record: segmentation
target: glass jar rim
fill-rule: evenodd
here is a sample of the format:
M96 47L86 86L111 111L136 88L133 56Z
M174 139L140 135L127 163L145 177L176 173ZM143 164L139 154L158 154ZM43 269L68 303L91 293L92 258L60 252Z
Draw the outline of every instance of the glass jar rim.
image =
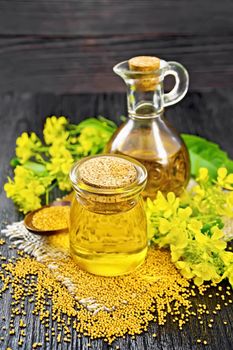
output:
M73 165L70 171L70 179L72 186L75 191L84 191L92 194L101 195L112 195L123 194L127 195L131 194L135 192L140 192L145 187L147 179L147 171L145 167L141 163L134 159L130 157L123 155L114 154L108 153L100 154L83 158L77 162ZM97 187L97 186L85 183L78 175L78 170L81 165L85 162L91 159L100 157L113 157L123 159L129 161L134 167L137 173L136 179L131 183L127 185L120 187L109 188L107 187Z

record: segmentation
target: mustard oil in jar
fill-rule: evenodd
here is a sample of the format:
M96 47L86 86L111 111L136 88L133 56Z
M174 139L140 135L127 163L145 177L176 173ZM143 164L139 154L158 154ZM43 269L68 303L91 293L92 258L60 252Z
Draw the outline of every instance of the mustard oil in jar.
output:
M113 276L125 274L132 271L144 262L147 252L147 222L141 193L145 186L147 175L145 168L138 162L127 157L116 155L98 155L100 156L89 157L78 162L71 171L71 179L76 195L73 200L71 208L70 229L70 251L73 258L81 268L91 273L104 276Z

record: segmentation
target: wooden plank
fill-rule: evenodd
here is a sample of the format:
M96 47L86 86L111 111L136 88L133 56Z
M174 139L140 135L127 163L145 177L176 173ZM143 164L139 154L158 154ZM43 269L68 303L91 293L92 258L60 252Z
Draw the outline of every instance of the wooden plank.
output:
M232 20L233 5L232 1L224 0L220 2L209 0L197 0L193 1L179 0L165 0L161 1L157 0L136 0L132 1L118 0L113 1L99 0L50 0L30 1L26 0L18 1L10 1L0 0L0 34L25 35L62 35L66 36L81 35L110 35L130 33L177 33L181 34L212 33L216 35L233 33Z
M125 85L112 71L112 67L118 62L140 54L156 55L167 60L176 60L185 65L190 73L190 90L196 90L214 87L233 87L233 35L217 36L207 35L183 35L175 36L171 35L139 34L141 35L106 36L79 38L70 38L20 37L8 37L0 38L0 92L12 91L25 92L51 92L55 93L106 92L125 91Z
M12 202L6 199L2 187L10 171L9 162L14 153L15 139L23 131L34 131L40 134L45 117L52 114L61 115L67 115L74 122L78 122L86 117L102 114L115 120L119 120L121 114L126 114L126 102L124 94L65 95L45 94L32 95L28 94L19 95L15 94L8 94L0 96L1 147L0 158L1 169L0 176L0 223L2 228L6 222L12 222L20 217ZM181 332L174 326L171 318L164 327L160 327L152 323L149 328L148 332L138 336L134 340L127 336L118 340L111 348L101 340L91 342L91 349L98 350L116 350L116 345L125 350L152 350L217 350L221 349L228 350L233 349L233 328L231 320L233 319L233 308L229 306L222 308L215 317L212 329L208 328L206 318L202 327L194 316ZM215 91L189 93L185 99L177 105L168 109L166 114L174 126L181 132L191 132L208 138L221 144L223 148L229 151L233 158L232 139L231 131L233 127L233 98L233 89ZM76 333L72 332L71 343L62 342L59 346L52 334L51 328L56 327L56 323L51 320L49 335L50 341L45 341L45 328L39 321L39 317L32 315L32 305L27 301L26 315L24 319L27 325L26 330L27 336L22 347L18 346L19 334L19 320L23 316L15 316L14 322L15 328L15 335L9 335L11 296L9 289L0 300L1 315L5 315L5 322L0 316L0 337L4 337L0 344L0 349L6 350L8 346L15 350L31 350L33 342L42 342L41 350L56 350L87 349L89 341L86 337L78 338ZM215 290L211 290L214 298L200 297L195 298L196 305L204 302L208 308L215 304ZM6 256L14 255L14 251L10 251L6 245L0 247L1 253ZM208 341L208 345L197 344L195 339L205 337ZM229 325L224 325L222 321L227 321ZM157 334L156 338L152 337L153 332Z

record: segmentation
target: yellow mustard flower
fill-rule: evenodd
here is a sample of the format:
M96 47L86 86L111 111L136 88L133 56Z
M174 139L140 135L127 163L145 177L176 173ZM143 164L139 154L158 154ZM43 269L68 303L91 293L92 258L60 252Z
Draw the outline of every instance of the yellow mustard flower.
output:
M233 192L225 192L224 197L221 201L220 198L217 204L216 202L216 213L221 216L231 218L233 218Z
M200 233L202 232L197 232L195 236L196 241L201 244L201 246L211 250L216 249L221 250L225 249L227 244L222 240L223 236L223 232L217 227L214 227L211 229L212 235L211 237L207 235Z
M159 231L161 234L168 233L171 229L173 225L172 224L169 220L166 219L161 217L160 219L159 217Z
M177 212L177 216L178 216L180 220L185 221L183 220L188 220L192 213L192 208L188 206L189 207L183 208L179 208Z
M219 253L220 257L225 265L228 266L232 264L233 264L233 252L224 250L223 250Z
M158 211L163 212L163 216L166 218L169 218L172 214L176 212L179 206L179 198L177 198L173 192L169 192L167 195L167 199L162 193L163 192L158 191L157 196L154 202L154 206L156 207Z
M69 180L69 176L65 177L63 176L59 176L57 177L58 185L59 189L62 191L69 191L73 188L72 187Z
M24 164L31 157L35 155L42 144L40 140L36 134L32 132L30 136L27 132L23 132L21 136L17 138L16 143L16 155L19 159L20 163Z
M187 226L190 231L194 234L200 233L201 230L203 226L203 223L201 221L194 218L191 218L188 224L188 226Z
M203 262L193 266L192 271L195 276L196 276L194 279L194 283L199 286L199 285L203 284L204 281L210 281L210 280L217 283L220 282L221 278L221 277L216 271L216 269L214 265L209 262Z
M150 221L151 220L147 219L147 237L149 242L151 242L152 241L155 234L154 226L153 225Z
M108 131L103 128L98 128L94 126L85 126L87 127L83 127L78 138L78 144L76 149L77 153L82 155L85 156L95 154L101 151L109 140L112 135L112 132Z
M194 186L192 190L194 194L194 201L199 202L204 198L205 198L206 193L205 189L200 186L201 185L198 185Z
M179 269L181 273L185 278L190 279L194 277L194 274L191 269L188 263L184 261L177 261L175 265Z
M222 279L228 278L230 283L233 289L233 257L231 257L230 260L231 263L227 265L227 267L222 277ZM233 254L232 252L231 254Z
M182 249L186 247L188 243L188 235L186 230L181 228L182 227L174 227L167 236L167 240L169 240L169 244L172 246L175 245L177 249Z
M62 174L68 175L71 167L74 161L74 160L69 151L67 150L64 151L62 156L60 155L54 156L56 157L51 158L51 162L46 165L47 170L49 171L51 175L55 175L59 173L64 173Z
M50 162L46 163L46 167L50 174L56 177L58 183L58 187L62 190L65 191L65 190L69 191L71 189L71 185L69 179L69 174L71 167L74 162L74 160L72 156L70 151L62 144L60 142L56 141L49 149L49 153L51 156Z
M205 183L209 181L209 177L208 170L207 168L200 168L199 171L199 173L196 179L196 181L201 183Z
M45 143L48 145L52 144L59 139L63 142L65 142L69 136L69 132L65 130L67 123L68 125L68 120L63 116L59 117L54 116L47 118L45 124L43 132Z
M27 169L22 166L16 166L14 173L14 180L8 179L8 183L4 184L4 189L8 198L12 198L17 205L18 205L20 209L23 213L40 208L41 204L41 200L40 196L45 194L46 188L51 182L53 180L50 178L46 178L46 180L39 177L34 174L33 171Z
M219 168L217 174L218 174L217 178L217 182L222 188L230 190L233 190L233 174L226 174L228 173L226 168Z

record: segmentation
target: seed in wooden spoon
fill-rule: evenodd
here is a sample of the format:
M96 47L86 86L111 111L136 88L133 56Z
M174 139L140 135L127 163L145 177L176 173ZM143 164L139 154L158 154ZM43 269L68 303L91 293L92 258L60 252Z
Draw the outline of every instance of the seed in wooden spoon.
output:
M33 225L36 229L44 231L48 231L64 229L68 227L70 208L69 206L50 206L52 207L47 207L42 209L38 211L33 215L32 222Z

